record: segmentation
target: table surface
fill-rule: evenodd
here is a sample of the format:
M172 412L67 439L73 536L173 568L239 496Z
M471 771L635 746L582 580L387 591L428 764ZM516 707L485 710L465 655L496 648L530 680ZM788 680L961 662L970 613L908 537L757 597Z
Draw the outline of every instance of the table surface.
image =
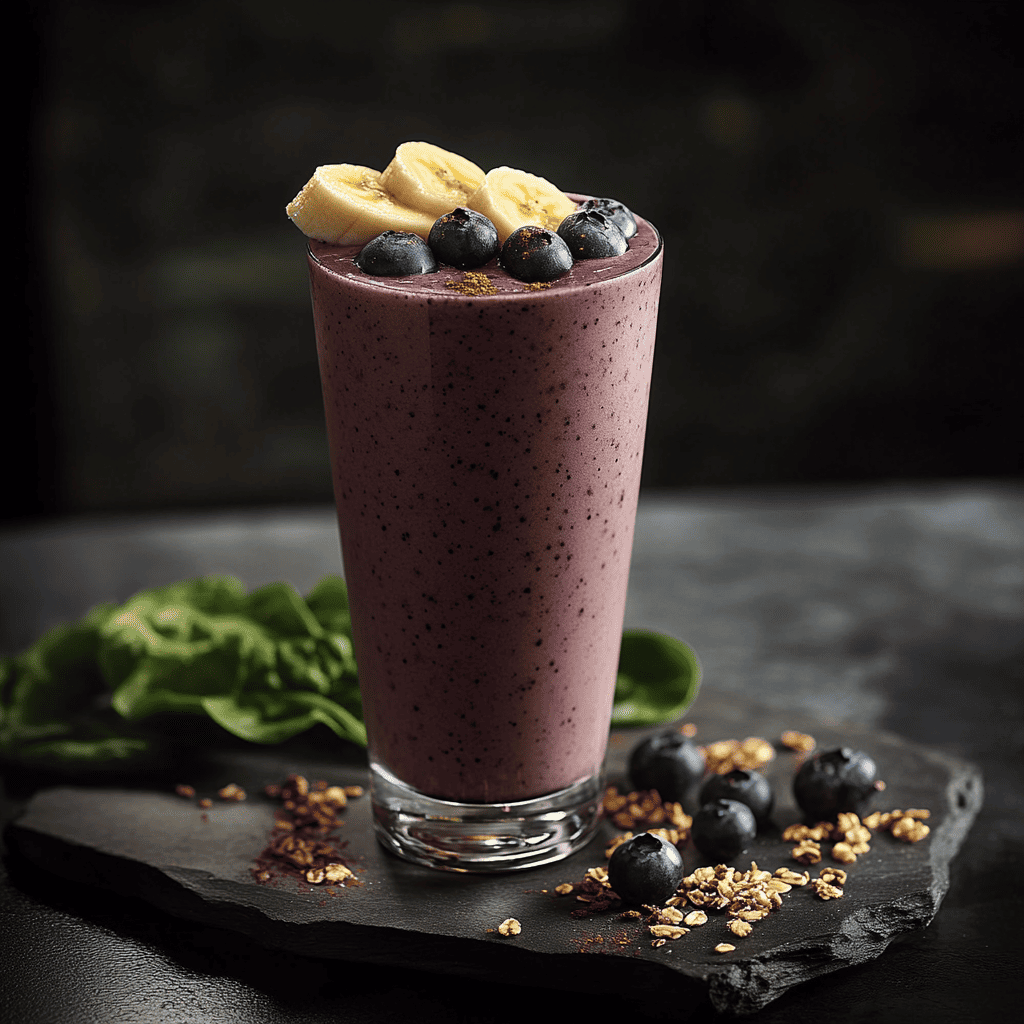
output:
M897 941L876 961L841 971L795 989L748 1020L902 1021L925 1013L930 1021L968 1021L1006 1017L1024 995L1019 967L1024 900L1012 870L1024 861L1024 689L1021 678L1024 559L1024 489L978 482L950 485L650 494L641 497L625 623L683 637L700 653L708 691L898 734L975 763L985 774L985 803L951 871L949 892L933 924ZM13 1022L216 1021L310 1024L392 1020L499 1021L565 1006L565 995L529 987L530 978L509 977L504 985L382 967L331 963L266 951L240 936L174 919L139 901L57 881L6 853L0 867L0 1020ZM332 510L320 507L78 520L12 529L0 533L0 652L18 651L46 629L103 600L123 600L139 589L202 573L232 573L252 587L283 578L304 592L324 574L342 570ZM655 1019L681 1019L681 1007L581 993L572 997L574 1007ZM0 809L4 821L20 812L26 789L8 769ZM711 1018L709 1007L696 1006L690 1019Z

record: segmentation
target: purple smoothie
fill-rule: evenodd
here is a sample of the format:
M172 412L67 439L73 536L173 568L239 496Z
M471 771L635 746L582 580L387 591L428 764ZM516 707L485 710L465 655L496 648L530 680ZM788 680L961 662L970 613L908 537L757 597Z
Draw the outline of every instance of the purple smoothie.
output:
M492 263L480 269L498 294L465 295L470 275L443 267L437 274L398 278L369 277L351 263L359 248L310 243L311 290L342 547L371 759L417 790L440 799L470 802L514 802L557 791L599 772L605 751L620 643L645 431L661 273L661 240L654 228L638 217L639 231L622 257L581 262L549 287L524 286Z

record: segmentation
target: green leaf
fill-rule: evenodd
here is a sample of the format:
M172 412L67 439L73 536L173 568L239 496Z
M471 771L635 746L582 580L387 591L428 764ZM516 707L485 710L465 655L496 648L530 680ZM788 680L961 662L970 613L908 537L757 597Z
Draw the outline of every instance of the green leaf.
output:
M114 607L105 604L93 609L84 619L76 623L59 625L46 633L20 655L0 661L0 747L68 734L75 720L91 711L97 698L105 692L103 682L96 669L97 631Z
M222 728L247 741L266 744L279 743L309 728L318 722L326 725L342 738L366 746L366 732L363 723L343 707L318 694L306 692L295 692L282 694L245 694L238 697L210 697L203 700L204 709Z
M251 618L269 632L278 637L289 637L302 636L317 637L323 635L323 629L316 617L293 587L285 583L273 583L253 592L246 601L245 608Z
M269 685L267 679L277 671L277 647L258 625L238 616L206 616L192 610L175 607L159 610L147 620L140 617L137 608L113 617L101 637L100 662L115 689L112 700L114 708L126 718L137 719L165 711L203 711L202 697L229 693L250 681ZM174 621L187 628L171 637L160 634L153 619L167 623ZM121 681L108 667L117 661L131 669ZM178 638L187 633L192 639Z
M336 576L325 576L306 597L307 606L327 633L351 636L351 618L346 584L343 578Z
M635 727L652 725L677 718L684 713L695 697L700 684L701 670L697 656L687 644L666 635L650 631L630 630L623 634L612 715L612 727Z

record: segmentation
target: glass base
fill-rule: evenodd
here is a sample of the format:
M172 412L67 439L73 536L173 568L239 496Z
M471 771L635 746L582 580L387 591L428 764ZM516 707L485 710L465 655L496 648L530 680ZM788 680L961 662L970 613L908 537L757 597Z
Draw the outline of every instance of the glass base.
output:
M422 865L455 872L502 872L525 869L559 860L582 848L592 837L600 820L604 787L603 770L567 788L545 796L508 804L463 803L432 798L406 785L381 766L370 763L370 791L377 839L388 849L403 858Z

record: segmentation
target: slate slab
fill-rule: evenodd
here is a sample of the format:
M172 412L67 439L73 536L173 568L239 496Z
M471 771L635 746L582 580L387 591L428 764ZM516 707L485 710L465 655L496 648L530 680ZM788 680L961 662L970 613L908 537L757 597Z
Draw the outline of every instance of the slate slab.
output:
M362 885L328 891L288 877L257 885L249 869L266 843L276 805L262 795L262 786L295 771L340 784L365 784L365 769L355 761L301 758L274 749L213 752L178 768L179 778L208 793L231 781L243 785L251 795L244 803L218 802L206 812L170 791L125 784L98 787L64 786L41 790L6 834L13 855L62 878L141 898L176 916L239 932L269 947L321 958L367 962L570 990L639 993L677 1006L680 1014L708 1000L720 1012L752 1014L800 982L876 957L900 934L925 926L935 915L948 887L948 868L982 803L982 775L973 765L895 736L747 704L704 692L686 719L697 726L697 742L759 735L773 740L790 727L815 735L820 749L846 744L870 751L887 786L872 808L930 808L931 836L919 844L903 844L880 832L869 853L847 868L849 878L843 899L823 902L806 889L792 889L782 906L743 940L730 936L722 916L657 949L642 922L622 920L617 910L580 919L570 913L582 905L554 894L555 885L582 880L587 868L604 863L603 844L617 832L609 821L596 841L569 860L521 874L487 876L443 873L405 863L385 852L372 838L369 798L351 801L338 834ZM800 819L789 790L799 756L781 749L766 771L777 792L776 828L733 862L738 867L797 867L779 830ZM646 731L613 733L608 758L609 782L625 785L624 759ZM508 916L522 922L521 935L502 940L495 929ZM691 843L684 852L688 872L704 862ZM737 950L723 956L712 951L722 941L733 941Z

